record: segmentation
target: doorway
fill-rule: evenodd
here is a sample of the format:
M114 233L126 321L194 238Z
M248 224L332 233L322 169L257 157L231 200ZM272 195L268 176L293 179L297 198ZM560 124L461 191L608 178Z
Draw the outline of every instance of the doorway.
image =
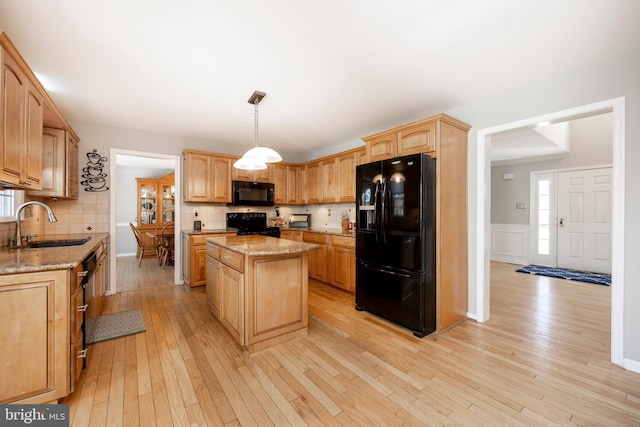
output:
M531 173L530 214L530 250L531 264L609 274L611 273L611 191L612 167L595 167L549 171L536 171Z
M475 277L469 279L476 284L476 320L483 322L490 318L490 278L488 250L486 246L489 239L490 205L491 195L490 189L491 175L489 150L491 146L491 135L506 131L535 125L542 122L550 122L565 121L607 112L613 113L613 166L612 189L612 224L611 243L612 273L611 296L611 362L619 365L623 364L623 339L624 321L623 310L624 276L624 152L625 145L624 129L624 97L613 99L493 127L479 130L477 134L477 147L476 192L477 196L476 215Z
M111 157L114 161L110 162L111 187L115 190L118 186L118 167L117 163L118 156L125 156L137 158L141 161L144 159L150 159L167 160L172 161L175 178L175 226L174 237L176 242L180 242L181 205L179 201L182 199L181 194L181 156L133 151L112 148L110 151ZM117 268L118 226L118 212L117 191L110 191L110 203L109 222L111 247L115 249L110 251L110 281L108 294L115 294L117 291ZM173 280L176 285L182 284L182 274L181 267L179 262L175 262ZM175 247L175 259L179 260L181 256L181 248L179 243Z

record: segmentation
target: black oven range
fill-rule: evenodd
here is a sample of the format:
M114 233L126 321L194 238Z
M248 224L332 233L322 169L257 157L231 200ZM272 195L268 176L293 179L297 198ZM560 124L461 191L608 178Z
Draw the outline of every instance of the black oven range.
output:
M237 230L237 235L261 235L280 238L280 227L275 227L267 226L267 217L265 212L231 212L226 214L226 227L229 229L233 229Z

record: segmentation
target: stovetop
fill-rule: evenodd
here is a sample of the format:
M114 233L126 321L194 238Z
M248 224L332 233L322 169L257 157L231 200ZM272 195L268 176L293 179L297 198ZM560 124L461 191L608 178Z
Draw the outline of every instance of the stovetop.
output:
M237 235L243 235L258 234L276 237L280 237L280 229L277 227L267 227L266 223L267 221L266 213L262 212L235 212L226 214L226 224L227 228L238 229Z

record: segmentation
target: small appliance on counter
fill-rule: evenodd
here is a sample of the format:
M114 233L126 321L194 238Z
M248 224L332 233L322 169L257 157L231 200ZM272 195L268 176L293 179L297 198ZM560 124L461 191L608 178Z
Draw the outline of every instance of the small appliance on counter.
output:
M289 222L289 228L309 228L311 225L311 219L310 221L311 214L306 213L300 214L295 213L290 215Z

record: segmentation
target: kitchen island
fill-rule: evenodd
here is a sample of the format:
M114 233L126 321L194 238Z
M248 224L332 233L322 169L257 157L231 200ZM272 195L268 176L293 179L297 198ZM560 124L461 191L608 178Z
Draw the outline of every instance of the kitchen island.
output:
M308 251L320 248L318 245L257 235L246 236L224 236L207 238L207 261L206 284L207 302L213 313L233 336L239 344L252 353L280 343L307 336L308 320Z

